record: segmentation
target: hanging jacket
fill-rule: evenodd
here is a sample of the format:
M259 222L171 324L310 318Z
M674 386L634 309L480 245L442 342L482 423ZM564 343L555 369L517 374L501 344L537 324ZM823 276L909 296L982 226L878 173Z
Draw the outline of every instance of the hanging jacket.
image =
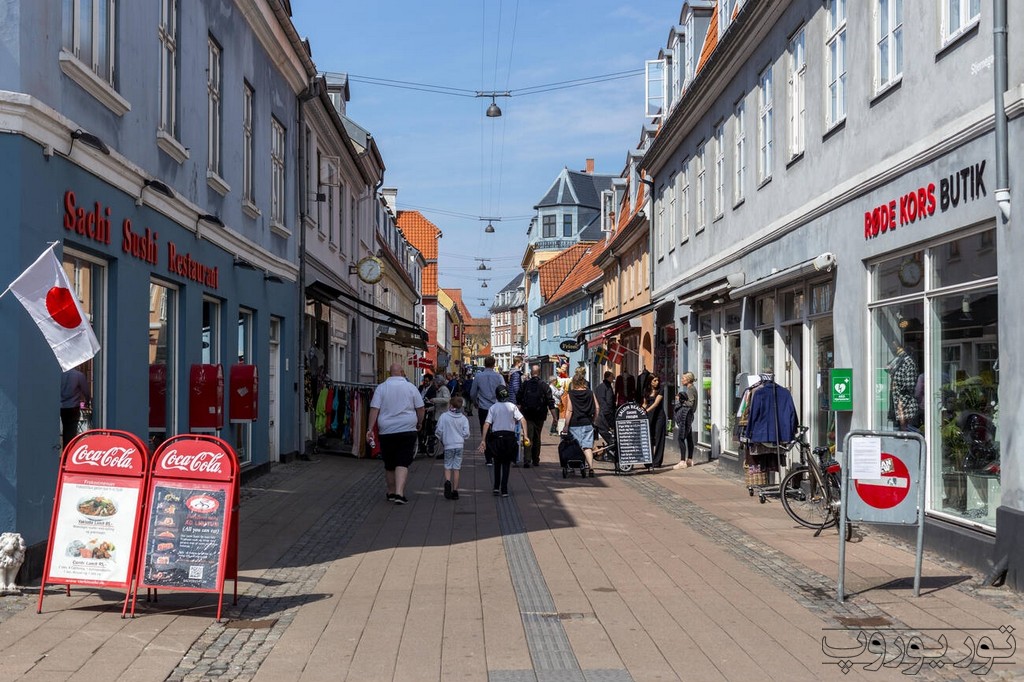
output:
M764 381L752 394L750 400L749 417L745 432L746 440L755 443L786 443L793 439L799 424L794 402L790 391L786 388L778 385L773 381Z

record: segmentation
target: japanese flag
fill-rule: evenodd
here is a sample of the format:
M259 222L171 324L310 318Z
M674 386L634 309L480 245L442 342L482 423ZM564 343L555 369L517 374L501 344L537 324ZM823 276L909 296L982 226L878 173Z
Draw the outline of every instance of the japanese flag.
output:
M98 351L100 346L62 267L54 253L55 243L42 253L38 259L15 280L8 288L24 306L38 326L52 349L62 369L66 371L93 357Z

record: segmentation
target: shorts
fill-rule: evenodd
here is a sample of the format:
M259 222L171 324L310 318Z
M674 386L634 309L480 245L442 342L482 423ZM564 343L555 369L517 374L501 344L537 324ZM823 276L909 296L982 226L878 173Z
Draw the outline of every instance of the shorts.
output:
M418 441L418 435L416 431L410 431L388 434L380 434L381 456L384 462L386 471L393 471L398 467L409 467L413 461Z
M586 426L569 426L569 432L582 448L587 449L593 449L594 432L594 428L591 424Z
M461 469L463 454L463 449L444 449L444 468L447 470L457 470Z

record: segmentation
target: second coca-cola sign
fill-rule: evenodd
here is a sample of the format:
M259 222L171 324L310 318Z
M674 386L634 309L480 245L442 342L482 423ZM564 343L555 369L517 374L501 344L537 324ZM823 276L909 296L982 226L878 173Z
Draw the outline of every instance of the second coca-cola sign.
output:
M209 442L185 439L178 441L158 454L154 467L154 475L181 478L190 478L208 480L229 480L231 476L231 468L228 462L229 454Z

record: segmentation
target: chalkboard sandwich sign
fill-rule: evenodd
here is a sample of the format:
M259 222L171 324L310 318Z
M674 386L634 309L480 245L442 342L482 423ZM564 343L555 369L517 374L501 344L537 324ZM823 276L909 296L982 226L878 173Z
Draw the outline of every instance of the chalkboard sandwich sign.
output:
M615 427L616 447L618 454L616 467L620 471L630 471L634 465L650 465L653 461L650 434L650 427L646 411L639 405L635 403L626 403L618 408L615 414Z
M221 617L225 576L237 578L237 528L236 507L238 468L236 455L226 442L211 436L189 434L168 439L154 452L149 492L150 506L146 515L136 587L219 593L217 619Z

